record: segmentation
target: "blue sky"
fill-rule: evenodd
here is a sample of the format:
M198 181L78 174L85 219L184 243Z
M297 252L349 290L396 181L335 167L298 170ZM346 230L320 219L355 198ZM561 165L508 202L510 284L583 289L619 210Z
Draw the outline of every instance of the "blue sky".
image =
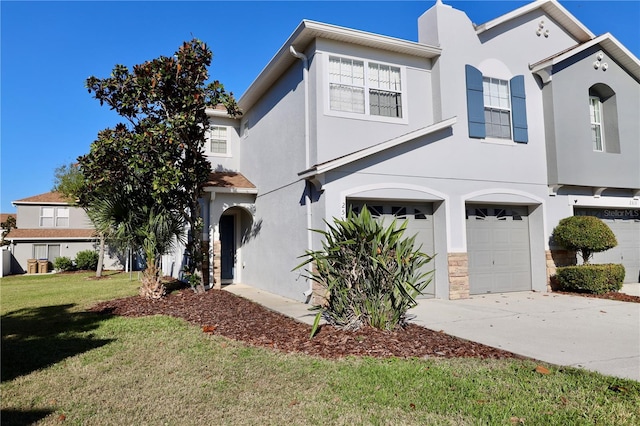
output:
M434 4L434 0L406 1L294 1L216 1L174 2L168 1L54 2L13 1L1 0L0 5L1 27L1 95L0 208L2 212L15 212L12 201L52 190L54 169L69 163L88 151L99 130L116 124L120 119L106 107L102 107L85 89L84 82L88 76L107 77L115 64L131 66L162 55L171 55L183 41L196 37L206 42L215 54L209 75L221 82L239 98L303 18L415 41L417 37L417 18ZM614 1L561 1L562 5L598 36L609 31L636 56L640 56L640 0ZM482 24L529 2L525 1L460 1L444 0L446 4L465 11L474 23Z

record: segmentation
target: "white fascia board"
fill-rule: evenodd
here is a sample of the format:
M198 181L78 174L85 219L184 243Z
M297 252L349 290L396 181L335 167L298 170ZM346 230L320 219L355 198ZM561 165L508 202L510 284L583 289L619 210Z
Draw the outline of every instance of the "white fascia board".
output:
M246 188L224 187L205 187L203 192L212 193L222 193L245 194L258 194L258 188Z
M530 70L534 73L546 72L547 69L566 60L579 53L596 45L601 45L604 50L614 59L634 76L640 82L640 60L636 57L610 33L606 33L590 41L577 46L560 55L529 66Z
M12 205L16 206L21 205L31 205L52 206L61 206L78 207L69 203L63 202L45 202L39 201L41 202L19 201L14 201L13 200Z
M318 175L335 169L339 167L343 166L402 144L444 129L452 126L457 122L457 117L453 117L434 124L414 131L398 137L352 153L348 154L313 167L298 174L301 179L308 179Z
M340 41L419 57L432 58L439 56L441 52L440 48L419 43L371 33L307 20L303 20L301 23L256 78L238 101L239 108L244 111L248 111L253 105L297 59L289 51L291 45L299 52L303 52L314 39L321 38Z
M555 0L537 0L533 2L488 22L480 25L476 27L476 33L479 35L484 32L503 24L509 21L524 15L539 8L556 21L570 33L574 37L581 42L587 41L595 37L593 33L567 10Z
M240 119L240 117L235 117L231 115L229 115L226 111L210 108L205 108L205 112L208 117L222 117L234 119Z

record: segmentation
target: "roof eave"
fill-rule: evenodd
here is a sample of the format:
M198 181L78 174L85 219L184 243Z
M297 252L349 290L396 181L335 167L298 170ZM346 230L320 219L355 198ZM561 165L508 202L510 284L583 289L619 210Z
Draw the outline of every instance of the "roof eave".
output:
M311 179L316 176L362 159L394 147L410 141L436 132L453 126L457 121L457 117L452 117L442 121L395 138L355 152L346 155L312 167L306 170L299 172L298 175L301 179Z
M623 45L610 33L606 33L585 43L581 44L559 56L555 57L532 64L529 67L532 73L548 75L547 80L550 80L551 75L549 68L591 47L599 44L622 66L627 70L640 82L640 60Z
M555 0L538 0L524 6L490 21L476 27L476 33L479 35L506 22L519 17L540 8L569 32L574 37L581 42L585 42L595 37L595 35L566 9Z
M289 53L290 45L300 52L304 51L313 40L319 38L331 39L389 51L427 58L433 58L440 55L441 49L436 47L386 36L366 32L307 20L303 20L300 24L256 78L239 100L238 104L243 111L247 111L281 75L297 59Z

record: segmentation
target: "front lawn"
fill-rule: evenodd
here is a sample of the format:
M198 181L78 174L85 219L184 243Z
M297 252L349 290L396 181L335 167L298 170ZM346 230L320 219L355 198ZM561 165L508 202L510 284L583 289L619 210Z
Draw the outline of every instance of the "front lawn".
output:
M87 279L88 274L5 277L0 282L2 323L2 424L80 424L87 425L158 424L181 425L224 424L234 425L331 424L473 425L478 424L630 424L640 424L640 383L579 370L545 365L551 371L536 372L537 363L519 360L435 359L388 359L354 358L333 361L245 346L241 343L208 334L182 320L163 316L127 318L85 312L88 307L99 301L136 294L138 284L126 274L113 274L102 280Z

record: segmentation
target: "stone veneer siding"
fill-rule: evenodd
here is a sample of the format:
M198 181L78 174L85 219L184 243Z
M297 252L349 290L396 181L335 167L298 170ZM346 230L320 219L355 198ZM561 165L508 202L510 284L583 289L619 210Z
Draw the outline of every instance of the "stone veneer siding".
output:
M212 255L213 259L213 288L217 289L221 289L221 255L220 257L221 249L221 243L219 239L213 242L213 251Z
M547 291L551 291L558 288L555 280L555 276L557 267L576 265L577 261L576 256L576 252L567 250L554 249L546 251L546 262L547 284Z
M469 282L468 261L468 257L467 253L449 253L448 258L449 295L449 299L453 300L458 299L465 299L469 297Z

